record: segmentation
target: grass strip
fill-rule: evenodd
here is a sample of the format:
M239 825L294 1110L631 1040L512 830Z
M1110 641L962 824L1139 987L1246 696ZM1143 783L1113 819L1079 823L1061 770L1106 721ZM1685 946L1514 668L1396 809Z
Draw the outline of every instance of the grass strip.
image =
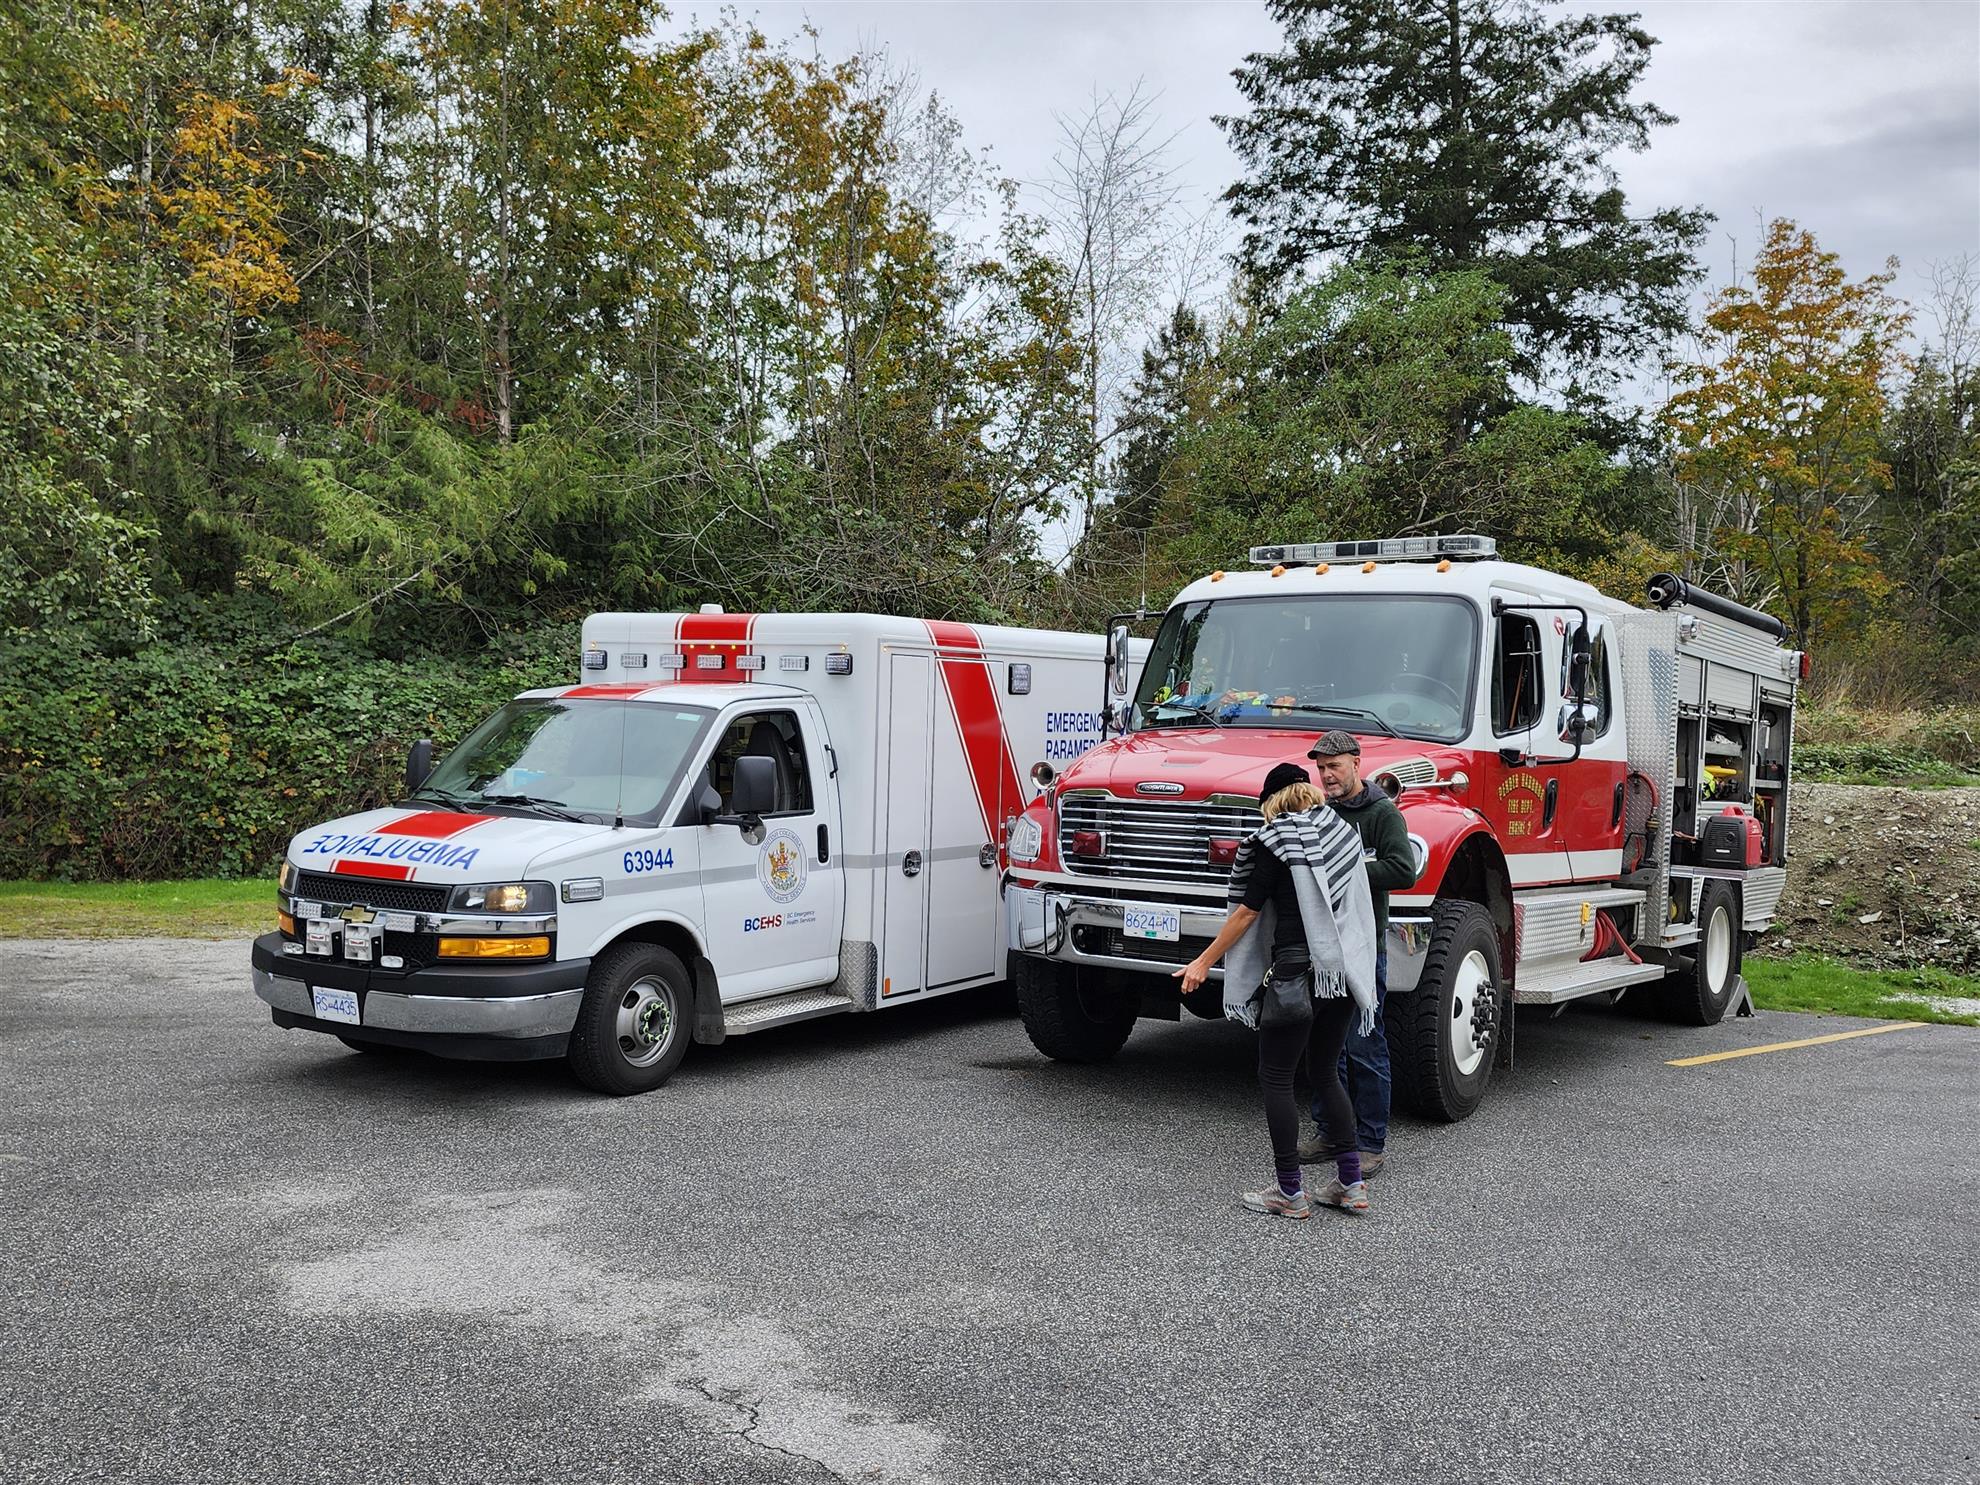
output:
M1980 1025L1980 1017L1958 1009L1947 1009L1933 1002L1947 999L1980 1000L1980 980L1933 968L1864 970L1829 957L1798 952L1785 958L1751 956L1742 967L1759 1009L1933 1022L1941 1024Z
M275 885L272 879L199 879L143 883L69 883L18 881L0 882L0 938L103 938L138 937L233 938L275 927Z

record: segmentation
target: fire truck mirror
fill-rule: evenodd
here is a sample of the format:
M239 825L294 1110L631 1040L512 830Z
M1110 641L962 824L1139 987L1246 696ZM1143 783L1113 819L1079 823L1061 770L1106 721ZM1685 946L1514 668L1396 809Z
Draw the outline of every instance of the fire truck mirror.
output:
M1559 720L1559 734L1561 741L1578 745L1594 737L1599 726L1599 707L1594 703L1586 701L1570 701L1561 708Z
M1586 623L1577 623L1572 633L1569 668L1570 687L1573 698L1579 702L1587 700L1592 664L1592 642Z
M1106 660L1112 692L1117 696L1126 696L1128 689L1130 654L1130 632L1127 625L1119 624L1112 628L1108 637Z

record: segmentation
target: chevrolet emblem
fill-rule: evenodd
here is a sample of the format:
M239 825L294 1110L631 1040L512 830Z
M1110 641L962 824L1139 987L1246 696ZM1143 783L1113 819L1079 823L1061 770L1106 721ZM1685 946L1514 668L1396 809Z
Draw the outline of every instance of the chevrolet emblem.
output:
M367 925L373 922L377 915L366 906L354 904L344 908L338 916L347 923L357 925Z

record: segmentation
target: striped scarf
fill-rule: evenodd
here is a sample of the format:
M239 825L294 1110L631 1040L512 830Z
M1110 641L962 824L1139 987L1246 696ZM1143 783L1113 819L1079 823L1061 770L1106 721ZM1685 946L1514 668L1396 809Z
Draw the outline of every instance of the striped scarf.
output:
M1363 870L1363 845L1359 832L1330 807L1322 806L1306 812L1283 812L1242 843L1236 856L1227 899L1232 905L1243 901L1258 848L1267 849L1288 867L1309 866L1327 886L1330 905L1337 916L1344 910L1352 873Z

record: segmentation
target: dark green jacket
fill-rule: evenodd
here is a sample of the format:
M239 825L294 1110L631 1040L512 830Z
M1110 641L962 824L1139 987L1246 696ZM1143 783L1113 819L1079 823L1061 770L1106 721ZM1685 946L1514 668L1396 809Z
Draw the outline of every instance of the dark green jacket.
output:
M1366 866L1374 904L1379 945L1385 943L1389 917L1388 902L1389 892L1413 886L1417 878L1415 859L1401 811L1385 792L1364 781L1361 792L1355 797L1333 801L1331 806L1358 829L1365 851L1374 853Z

